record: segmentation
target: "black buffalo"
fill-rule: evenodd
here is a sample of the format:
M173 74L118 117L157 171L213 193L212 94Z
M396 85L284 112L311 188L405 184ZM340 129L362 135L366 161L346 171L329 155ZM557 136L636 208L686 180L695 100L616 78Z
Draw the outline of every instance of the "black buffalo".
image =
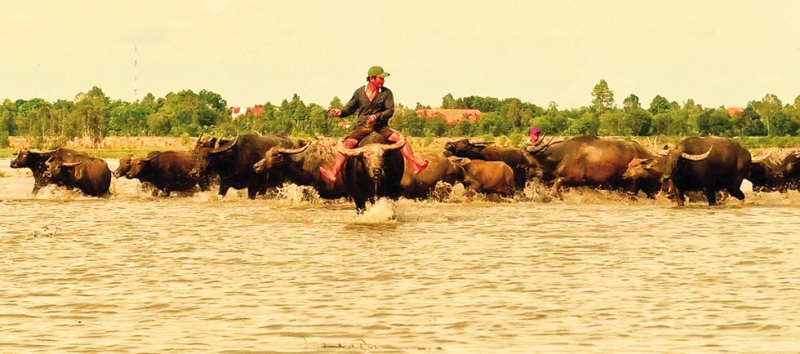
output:
M30 168L34 178L34 186L32 192L34 195L43 187L50 183L49 179L44 176L48 168L46 164L48 160L53 161L58 161L71 162L78 161L78 156L83 156L83 154L74 150L62 148L46 151L40 151L25 149L15 152L16 158L10 162L10 168Z
M111 181L111 172L107 164L104 160L97 158L85 156L78 156L75 162L67 162L55 160L52 158L46 162L48 168L44 174L45 178L49 179L52 183L72 189L77 189L86 195L98 197L103 196L108 194Z
M691 137L680 142L677 147L666 154L667 162L661 179L672 183L676 202L680 206L684 205L684 195L686 191L704 191L709 205L716 205L716 192L724 190L741 201L745 198L744 194L740 189L743 179L748 176L751 160L751 154L737 142L729 138L713 137Z
M254 171L253 165L263 158L266 151L275 146L289 148L297 147L294 143L286 138L274 136L262 136L258 134L247 134L236 137L233 141L222 144L217 147L204 146L196 149L198 161L198 167L191 172L198 178L214 173L219 176L220 181L219 194L224 196L229 188L240 189L248 188L248 198L253 199L259 194L265 194L268 187L277 186L281 180L281 176L271 176L265 178Z
M593 136L580 136L561 142L553 142L552 139L540 146L526 148L533 163L539 166L545 173L551 174L556 178L552 188L557 194L561 186L591 186L612 189L620 189L634 192L636 187L622 176L633 158L650 158L654 154L636 142L611 139L603 139Z
M794 151L785 157L782 163L782 167L780 170L779 176L792 182L796 190L797 182L800 182L800 151Z
M319 171L320 166L328 166L332 164L336 153L334 146L339 139L327 138L313 141L300 148L294 148L272 147L265 153L263 158L253 166L255 173L273 175L281 171L287 181L302 186L311 186L319 193L320 197L327 199L337 199L347 195L341 177L334 184L322 177Z
M353 200L356 206L357 213L363 213L366 209L366 201L374 202L379 197L399 198L402 193L401 183L404 172L404 160L399 150L405 143L405 139L392 143L387 141L379 134L374 132L362 140L356 148L350 149L345 148L340 145L337 146L338 151L349 157L340 173L347 193Z
M535 174L535 171L531 171L532 168L522 148L504 148L484 143L476 143L470 142L467 138L445 143L444 150L455 156L467 158L473 160L502 161L512 168L514 173L515 185L518 189L524 188L529 175Z
M173 191L180 192L192 192L196 190L198 186L204 190L208 187L202 183L204 180L191 173L197 166L197 159L192 155L188 153L172 151L165 152L152 152L143 158L135 158L130 161L130 166L128 170L125 174L127 178L137 178L143 183L150 183L167 196Z
M800 152L795 151L788 154L782 159L771 150L763 156L753 158L750 167L749 174L747 178L753 184L753 190L759 192L766 192L777 191L783 193L792 190L800 188L800 169L798 163Z

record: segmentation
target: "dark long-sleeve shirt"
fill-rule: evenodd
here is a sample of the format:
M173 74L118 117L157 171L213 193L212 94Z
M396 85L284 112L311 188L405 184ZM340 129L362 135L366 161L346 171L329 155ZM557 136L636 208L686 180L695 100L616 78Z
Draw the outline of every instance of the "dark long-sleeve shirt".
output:
M366 94L366 86L362 86L355 91L353 96L341 111L341 117L346 117L354 113L358 114L358 120L357 124L362 125L366 124L366 116L373 114L377 115L375 126L381 126L388 125L389 119L393 116L395 106L392 92L388 88L382 87L372 101L369 101Z

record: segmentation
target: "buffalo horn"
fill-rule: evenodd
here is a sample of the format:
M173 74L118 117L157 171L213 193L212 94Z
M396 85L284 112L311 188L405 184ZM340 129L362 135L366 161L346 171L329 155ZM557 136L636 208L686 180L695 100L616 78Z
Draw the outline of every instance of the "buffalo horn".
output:
M771 149L769 149L767 153L761 156L755 157L754 156L751 160L752 163L760 163L764 161L771 155L773 150Z
M343 142L341 139L336 145L335 149L340 153L347 156L351 157L355 157L363 155L365 149L361 148L355 148L351 149L343 147Z
M64 167L74 167L80 165L84 161L82 160L78 162L73 162L69 163L65 162L61 163L61 166Z
M36 150L31 150L29 151L35 153L40 154L49 154L53 153L59 149L60 148L55 148L57 149L46 150L48 151Z
M153 160L155 158L162 154L163 153L159 152L155 154L154 154L151 156L146 156L143 158L140 159L148 162Z
M699 161L704 159L708 157L710 153L713 149L713 145L708 151L703 154L696 155L694 154L690 154L683 152L681 153L681 157L685 159L695 161Z
M219 153L224 152L231 149L232 148L236 145L238 141L240 136L238 134L234 141L227 146L225 147L221 147L211 152L215 153Z
M277 151L283 154L296 154L304 152L311 144L309 143L302 147L294 149L279 148Z

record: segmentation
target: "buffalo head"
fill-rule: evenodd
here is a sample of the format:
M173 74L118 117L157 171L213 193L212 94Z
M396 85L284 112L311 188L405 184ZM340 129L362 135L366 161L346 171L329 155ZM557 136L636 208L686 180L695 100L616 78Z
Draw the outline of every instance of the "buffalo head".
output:
M216 166L219 162L232 154L239 140L239 135L233 141L228 144L225 144L215 148L208 146L210 142L206 142L200 147L196 146L195 152L198 160L198 166L189 173L194 177L199 177L206 174ZM216 141L214 137L210 139ZM213 142L210 143L213 147Z
M255 164L253 166L255 172L260 174L275 168L283 166L287 163L287 156L304 152L311 144L307 144L301 148L293 149L281 148L276 146L271 148L265 152L265 156Z
M41 163L41 159L52 156L56 150L42 151L36 151L28 149L21 149L13 154L17 156L10 163L10 168L18 168L31 167L36 164Z
M800 173L800 151L795 151L789 154L783 161L780 171L778 173L778 177L780 178L797 177Z
M713 145L709 150L702 154L690 154L685 152L681 149L671 150L666 154L666 162L662 176L662 182L671 181L675 175L679 173L684 167L687 161L701 161L707 158L713 149Z
M391 144L367 144L361 147L350 149L343 147L341 141L337 146L338 152L349 157L361 157L369 176L374 179L379 179L383 177L384 172L383 167L385 159L385 152L392 150L397 150L403 147L406 143L405 139L401 139L396 142Z
M132 158L133 160L133 156L134 155L130 154L120 158L118 168L113 172L113 176L116 178L120 178L121 176L126 175L131 168Z
M67 179L67 176L72 172L75 167L83 163L83 161L76 162L72 162L54 161L51 157L46 163L47 169L44 174L44 178L48 179L53 182L56 183L62 182Z
M453 155L463 157L473 158L480 157L481 151L489 144L485 143L473 143L466 139L461 139L454 141L445 143L444 148L446 152Z

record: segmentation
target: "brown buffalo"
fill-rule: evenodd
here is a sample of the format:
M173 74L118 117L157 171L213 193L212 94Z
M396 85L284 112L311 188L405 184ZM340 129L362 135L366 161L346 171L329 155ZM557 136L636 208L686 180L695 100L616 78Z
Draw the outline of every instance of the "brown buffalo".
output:
M652 153L636 142L612 139L603 139L593 136L580 136L561 142L555 142L551 140L540 146L526 148L533 163L537 164L545 173L552 173L555 177L553 189L557 194L561 186L592 186L613 189L620 189L633 192L635 188L623 175L634 158L649 158L654 157Z
M750 167L749 174L747 178L753 185L753 190L763 192L777 191L783 193L789 190L795 190L800 189L800 169L798 163L800 155L800 151L791 152L782 158L771 150L763 156L753 158Z
M119 164L117 168L113 173L114 178L119 178L126 175L129 170L130 170L131 166L131 162L133 158L133 154L129 154L119 159ZM160 151L152 151L147 154L146 157L151 157L161 153Z
M531 165L522 148L504 148L484 143L476 143L470 142L467 138L454 141L445 143L444 149L450 154L454 156L468 158L472 160L501 161L511 167L514 172L515 180L515 186L519 189L524 188L529 175L538 175L537 171L530 171L536 167Z
M328 138L313 141L300 148L291 148L273 147L268 150L262 159L253 166L255 172L259 174L274 174L281 170L287 181L298 185L315 187L321 197L327 199L337 199L347 195L341 177L335 183L331 183L320 174L319 167L332 164L336 153L334 146L338 140Z
M425 154L420 154L429 161L428 167L420 173L415 175L406 161L403 177L401 181L402 195L407 198L427 198L437 185L440 182L446 183L452 186L457 182L463 180L464 176L464 169L452 160L442 154L433 155Z
M266 151L273 147L295 148L296 144L284 137L270 136L264 136L257 134L246 134L236 137L234 140L214 148L207 146L196 147L197 157L199 162L197 167L192 172L195 177L200 178L213 174L218 175L220 180L219 194L225 196L229 188L240 189L248 188L248 198L253 199L259 194L265 194L268 187L275 187L283 181L280 175L270 175L267 179L253 171L253 165L263 158Z
M704 191L709 205L716 205L716 191L725 190L741 201L745 198L744 193L740 189L743 179L748 176L751 163L751 154L737 142L730 138L714 137L692 137L682 140L675 149L668 152L666 166L662 176L663 180L673 182L675 200L679 206L684 206L685 191Z
M52 158L45 164L49 167L43 176L59 186L64 186L71 189L77 189L86 195L98 197L103 196L108 194L111 180L111 172L104 160L86 156L80 156L76 158L77 162L70 162L58 161Z
M143 158L136 158L131 160L129 169L126 173L127 178L137 178L143 183L149 183L168 196L174 191L181 192L192 192L196 190L199 184L201 189L205 190L207 186L201 184L202 180L190 172L197 168L197 161L194 156L188 153L172 151L164 152L152 152Z
M53 161L75 162L79 160L78 156L84 156L83 154L74 150L65 148L57 148L57 149L46 151L41 151L25 149L15 152L16 158L10 162L10 168L29 168L32 172L34 179L34 186L32 192L34 195L43 187L51 183L44 175L48 168L46 164L48 160Z
M469 190L486 194L497 194L503 196L513 196L515 188L514 181L514 174L511 168L506 164L500 161L473 160L466 158L461 158L451 157L451 160L464 169L463 185Z

